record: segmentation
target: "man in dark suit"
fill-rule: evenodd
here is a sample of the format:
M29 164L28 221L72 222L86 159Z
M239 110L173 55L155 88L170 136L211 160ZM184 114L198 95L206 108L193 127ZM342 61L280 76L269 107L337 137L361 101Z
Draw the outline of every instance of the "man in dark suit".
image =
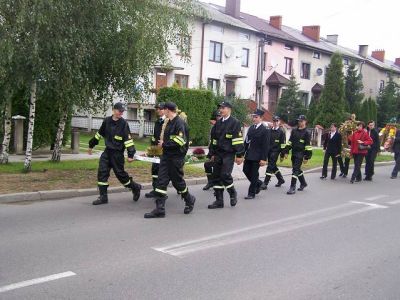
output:
M372 178L374 174L374 166L377 155L380 150L380 145L379 134L375 128L375 122L373 121L369 121L367 125L367 130L369 135L373 141L373 143L368 151L366 158L365 172L365 176L367 176L363 179L367 181L372 181Z
M330 128L330 132L326 134L326 135L323 147L325 152L323 166L321 179L327 179L327 172L329 160L331 157L332 161L332 167L331 178L333 181L336 177L338 158L341 154L342 148L342 135L338 132L336 124L331 124Z
M391 177L392 179L396 179L399 171L400 171L400 129L397 129L397 131L394 142L393 146L393 150L395 154L395 166L392 172Z
M268 154L268 150L270 141L270 133L262 123L262 116L264 115L264 111L258 109L252 114L253 124L249 129L247 135L245 139L245 160L244 164L243 171L250 183L248 194L244 199L254 199L255 195L259 193L262 182L259 178L259 170L260 166L265 166Z

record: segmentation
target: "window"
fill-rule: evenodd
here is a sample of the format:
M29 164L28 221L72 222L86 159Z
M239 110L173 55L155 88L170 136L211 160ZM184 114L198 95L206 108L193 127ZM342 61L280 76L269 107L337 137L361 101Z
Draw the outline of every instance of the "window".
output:
M266 71L267 71L267 60L268 56L267 52L264 52L263 63L263 70Z
M178 51L177 55L181 55L183 51L183 49L186 49L186 52L187 50L190 56L191 44L191 38L190 36L186 36L180 35L179 40Z
M222 43L217 42L213 41L210 41L209 54L209 60L213 62L217 62L221 63L222 61Z
M288 75L292 75L292 70L293 60L294 59L290 58L285 57L284 60L285 58L285 69L284 74Z
M344 58L343 60L343 64L346 66L349 65L349 59L348 58Z
M313 54L313 58L320 59L321 57L321 53L319 52L314 51Z
M210 25L211 32L212 31L220 33L224 33L224 28L220 26L214 25Z
M245 48L242 48L242 59L241 66L244 67L248 67L249 65L249 49Z
M310 73L311 65L308 63L302 63L301 66L301 72L300 77L304 79L310 79Z
M294 46L289 44L285 44L284 47L286 50L289 50L293 51L294 50Z
M218 79L208 78L207 83L207 88L217 94L220 90L220 80Z
M385 87L385 81L383 80L381 80L379 84L379 87L380 91L383 91Z
M239 37L243 40L250 40L250 35L246 33L239 33Z
M175 82L179 87L184 88L188 88L188 84L189 76L187 75L175 74Z
M309 106L309 93L307 92L301 92L300 97L301 95L301 99L303 103L306 108Z

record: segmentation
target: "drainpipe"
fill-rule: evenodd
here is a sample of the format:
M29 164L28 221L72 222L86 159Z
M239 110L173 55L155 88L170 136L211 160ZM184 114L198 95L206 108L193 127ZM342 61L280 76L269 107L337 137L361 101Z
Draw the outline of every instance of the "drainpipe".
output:
M199 85L202 85L203 71L204 52L204 44L205 26L205 22L203 22L202 25L202 30L201 47L201 51L200 68L200 72Z
M262 84L263 78L263 74L264 54L264 49L265 41L264 40L260 41L259 40L258 53L258 57L257 78L257 82L259 82L259 84L256 83L256 97L257 107L261 109L261 102L263 98L263 89L262 91L263 82Z

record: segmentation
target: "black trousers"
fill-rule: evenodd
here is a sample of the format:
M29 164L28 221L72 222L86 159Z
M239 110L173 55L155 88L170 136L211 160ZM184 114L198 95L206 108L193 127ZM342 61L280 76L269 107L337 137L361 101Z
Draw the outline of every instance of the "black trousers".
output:
M325 152L324 157L322 173L322 176L327 177L328 167L330 157L332 160L332 168L331 177L333 180L336 176L337 170L337 166L338 160L336 156L336 154Z
M397 177L398 173L400 170L400 152L396 153L395 154L395 165L392 172L392 177Z
M183 157L167 157L163 155L160 159L157 184L156 185L155 191L159 196L166 197L167 193L167 188L170 181L171 181L173 186L179 194L186 194L188 191L184 177L184 173L183 169L185 162Z
M366 156L365 174L367 178L372 178L372 177L374 174L374 166L378 151L373 149L369 149L368 153Z
M206 161L204 164L204 169L208 179L208 183L212 183L211 184L215 182L214 174L215 162L213 161Z
M214 186L214 190L228 189L233 187L233 182L232 173L234 165L235 157L235 153L219 153L214 156L214 170L213 175L215 182Z
M248 190L248 194L253 196L255 195L258 188L262 183L259 179L259 167L260 169L259 161L257 161L245 160L243 168L243 171L247 178L250 181L250 185Z
M344 162L343 159L340 155L337 160L339 164L341 173L342 173L347 176L348 174L349 166L350 162L350 158L349 157L345 157Z
M153 189L156 188L156 184L157 184L159 168L159 164L155 163L153 163L152 166L151 170L152 178L152 183Z
M301 169L304 157L304 156L303 152L294 152L296 153L292 153L291 162L292 160L292 175L296 177L303 175L303 173L302 169Z
M354 170L352 175L351 180L361 180L362 178L361 168L365 154L353 154L354 164Z
M268 155L268 163L266 171L266 175L272 176L278 172L279 172L279 168L277 167L277 163L280 153L281 152L274 152L270 151Z
M120 151L117 151L106 149L102 154L99 161L98 176L98 186L108 186L108 180L110 175L110 171L112 168L118 180L125 186L130 186L131 181L128 173L124 169L125 158L124 157L124 152Z

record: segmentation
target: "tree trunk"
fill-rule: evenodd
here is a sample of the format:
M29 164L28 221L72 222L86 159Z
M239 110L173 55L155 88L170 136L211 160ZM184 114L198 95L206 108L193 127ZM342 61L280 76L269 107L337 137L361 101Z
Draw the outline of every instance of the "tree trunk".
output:
M63 113L59 122L58 127L57 133L51 160L54 162L59 162L61 157L61 153L63 140L65 127L68 116L68 112L66 108L63 112Z
M140 106L138 109L139 128L139 138L143 138L144 136L144 126L145 122L144 117L144 108L143 110Z
M36 80L34 80L31 85L30 93L29 114L29 118L28 131L27 140L26 153L24 165L24 170L28 173L31 169L32 156L33 142L34 128L35 118L36 102L37 92L37 84Z
M0 163L2 164L6 164L8 163L9 151L9 147L11 138L12 122L11 113L12 115L11 109L12 111L12 103L11 99L9 99L5 106L4 117L4 135L2 145L2 150L0 154Z

